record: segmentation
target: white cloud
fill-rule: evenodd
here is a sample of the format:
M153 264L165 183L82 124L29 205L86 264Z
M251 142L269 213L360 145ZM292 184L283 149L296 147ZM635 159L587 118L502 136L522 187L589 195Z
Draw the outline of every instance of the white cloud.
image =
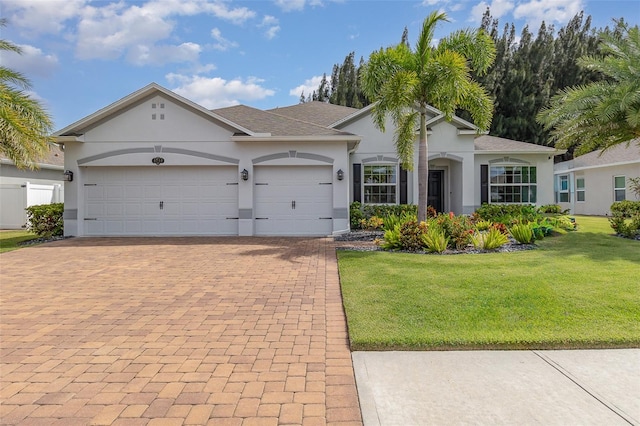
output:
M481 1L481 2L472 7L469 19L469 21L474 22L478 25L481 21L483 16L488 6L490 9L491 15L494 19L498 19L510 12L514 9L515 5L513 1L507 0L493 0L490 4L485 1Z
M232 47L236 47L239 45L235 42L229 41L222 36L221 31L217 28L213 28L211 31L211 37L218 42L213 45L214 49L222 51L225 51Z
M303 92L305 97L311 94L318 89L319 86L323 77L324 76L313 76L312 78L308 79L302 84L294 88L289 91L289 95L299 98Z
M304 0L275 0L275 4L285 12L300 11L304 9L306 1Z
M279 20L273 16L269 15L265 15L262 21L258 27L267 27L264 34L266 38L270 40L274 38L280 30L281 28L279 25Z
M515 9L513 13L514 18L519 19L524 19L533 29L537 29L543 20L548 24L555 23L563 24L569 21L571 18L585 8L582 0L531 0L519 4Z
M57 34L63 32L67 21L79 16L86 4L86 0L45 1L23 0L2 0L2 6L3 10L2 14L9 20L10 24L24 29L27 33L36 34Z
M58 65L58 59L55 55L45 54L39 48L29 45L18 45L23 50L21 55L14 52L7 51L2 53L2 65L22 73L28 78L34 75L46 77L51 75Z
M168 63L181 62L196 62L202 49L198 44L189 42L178 45L140 45L134 46L128 50L127 56L127 60L134 65L141 66L147 65L160 66Z
M273 90L265 88L260 84L265 81L254 77L249 77L245 79L237 78L230 80L226 80L219 77L209 78L201 76L189 76L177 74L167 74L166 79L172 84L177 84L176 88L172 89L174 92L203 106L208 109L212 109L235 105L245 102L250 102L260 100L275 94Z
M240 25L256 16L255 12L246 7L234 7L224 0L152 0L145 2L91 2L84 0L46 1L22 0L3 0L3 14L9 17L11 22L28 33L48 33L61 34L68 40L77 43L75 47L76 56L80 59L115 59L123 56L137 64L192 61L197 58L193 43L171 43L157 44L174 36L175 22L171 19L180 16L190 16L205 14ZM213 48L224 49L234 46L234 42L219 38ZM157 58L154 52L163 52L168 56L164 59Z

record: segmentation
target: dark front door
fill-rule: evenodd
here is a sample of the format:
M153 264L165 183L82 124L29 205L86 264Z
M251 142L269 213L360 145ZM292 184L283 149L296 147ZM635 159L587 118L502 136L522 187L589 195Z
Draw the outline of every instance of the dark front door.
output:
M444 188L444 180L443 178L444 174L444 170L429 170L428 187L428 192L427 201L428 205L433 207L437 212L443 212L444 210L443 196Z

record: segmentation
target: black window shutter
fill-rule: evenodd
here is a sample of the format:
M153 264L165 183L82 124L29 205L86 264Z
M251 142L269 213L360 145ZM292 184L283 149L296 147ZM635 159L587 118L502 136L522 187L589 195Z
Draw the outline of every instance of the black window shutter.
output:
M407 170L406 170L401 167L400 168L400 204L407 204L408 184L408 175Z
M362 202L362 196L361 181L362 177L361 172L361 164L353 164L353 202Z
M481 204L488 203L489 197L488 199L489 191L489 180L488 165L481 165L480 175L481 183Z

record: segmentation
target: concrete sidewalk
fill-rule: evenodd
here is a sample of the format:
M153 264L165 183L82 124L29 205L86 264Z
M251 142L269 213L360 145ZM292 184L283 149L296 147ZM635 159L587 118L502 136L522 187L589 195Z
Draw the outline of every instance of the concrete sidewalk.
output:
M363 418L365 426L382 425L453 425L457 424L528 425L640 425L640 349L614 350L516 351L412 352L356 352L352 354Z

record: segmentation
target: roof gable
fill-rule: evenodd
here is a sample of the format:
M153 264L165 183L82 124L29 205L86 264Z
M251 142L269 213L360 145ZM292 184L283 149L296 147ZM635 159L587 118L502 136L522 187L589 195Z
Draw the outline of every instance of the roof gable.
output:
M135 106L154 96L159 95L172 100L197 114L218 122L233 129L238 132L253 135L253 132L246 129L241 126L213 113L205 108L155 83L151 83L143 88L130 94L90 115L85 117L70 125L54 133L53 137L78 136L84 134L86 131Z

